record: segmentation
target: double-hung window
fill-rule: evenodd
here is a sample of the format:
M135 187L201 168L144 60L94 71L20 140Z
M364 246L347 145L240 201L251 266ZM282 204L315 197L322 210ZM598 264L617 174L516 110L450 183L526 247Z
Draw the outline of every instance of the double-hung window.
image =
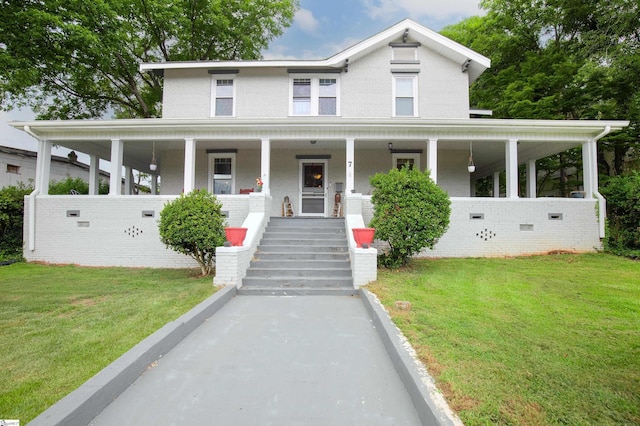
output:
M333 78L321 78L319 81L318 115L337 115L337 79Z
M417 75L407 74L393 74L393 116L404 116L413 117L418 115L417 106Z
M308 77L293 77L291 80L291 93L290 114L294 116L335 116L339 115L339 80L336 76L316 77Z
M297 78L293 80L293 115L311 115L311 79L307 78Z
M226 76L214 76L212 83L212 111L211 115L217 117L230 117L235 116L235 94L234 79Z

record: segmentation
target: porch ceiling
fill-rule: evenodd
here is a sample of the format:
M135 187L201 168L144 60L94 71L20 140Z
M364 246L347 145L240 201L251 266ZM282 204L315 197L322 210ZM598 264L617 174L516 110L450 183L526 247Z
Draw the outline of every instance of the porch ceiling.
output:
M354 119L311 117L313 118L198 120L168 119L77 121L51 121L11 122L12 126L58 145L87 154L96 155L105 160L110 160L111 139L121 139L124 143L125 165L147 172L155 140L156 151L184 149L184 138L192 138L197 141L199 149L260 149L260 138L270 138L272 150L308 150L331 151L345 149L346 138L354 138L356 154L358 150L387 150L388 143L392 141L394 150L426 150L426 140L437 139L439 152L448 150L469 151L470 141L473 141L473 155L478 174L487 174L504 169L505 140L518 139L518 162L522 163L564 151L596 137L607 128L616 132L629 124L625 121L566 121L471 119L426 120L418 119Z

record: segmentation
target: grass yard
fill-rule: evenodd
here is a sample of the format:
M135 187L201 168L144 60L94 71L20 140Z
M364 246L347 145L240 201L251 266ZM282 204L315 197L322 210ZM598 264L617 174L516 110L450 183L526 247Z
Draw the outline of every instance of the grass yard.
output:
M88 268L18 263L0 268L0 364L0 419L19 419L23 425L79 386L144 338L189 310L215 292L211 277L198 277L199 270L167 270L108 268Z
M640 262L603 254L575 255L564 254L510 259L449 259L413 261L408 269L397 271L379 271L378 282L370 286L390 312L395 322L411 342L447 399L466 425L546 425L550 424L587 425L640 424ZM400 311L393 306L397 300L411 301L411 311Z

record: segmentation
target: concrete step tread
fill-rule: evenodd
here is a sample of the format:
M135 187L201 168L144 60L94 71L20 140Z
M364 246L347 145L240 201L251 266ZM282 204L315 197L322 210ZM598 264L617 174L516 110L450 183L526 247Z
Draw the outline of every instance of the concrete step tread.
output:
M289 288L267 287L256 288L246 287L241 287L236 294L241 295L262 295L285 296L303 296L326 295L359 296L359 290L352 288Z

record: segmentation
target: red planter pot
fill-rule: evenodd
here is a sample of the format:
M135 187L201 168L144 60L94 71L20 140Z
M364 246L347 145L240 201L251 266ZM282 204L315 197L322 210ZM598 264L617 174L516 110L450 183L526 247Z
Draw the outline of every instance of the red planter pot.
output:
M361 248L363 244L367 244L369 247L373 243L375 231L375 228L352 228L352 230L357 247Z
M247 233L248 228L242 228L229 227L225 228L224 227L226 239L234 246L242 246Z

